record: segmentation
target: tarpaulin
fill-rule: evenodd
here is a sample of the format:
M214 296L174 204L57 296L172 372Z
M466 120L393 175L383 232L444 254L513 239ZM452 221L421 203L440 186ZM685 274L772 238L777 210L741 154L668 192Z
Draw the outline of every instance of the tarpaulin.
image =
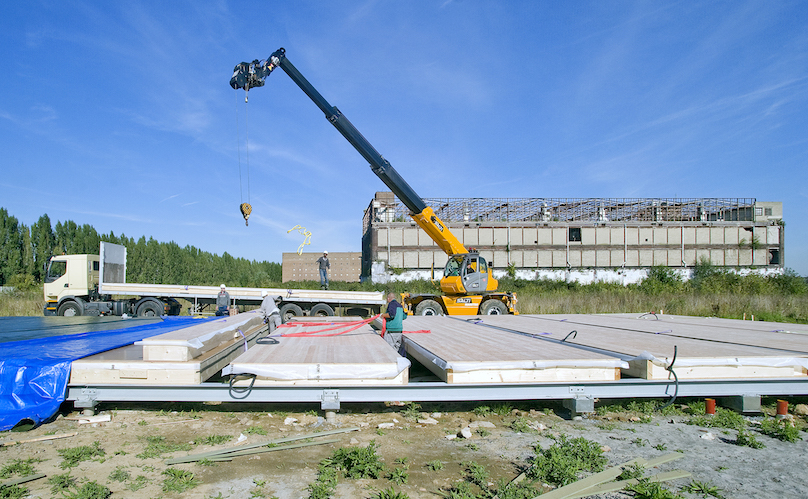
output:
M64 324L70 328L71 334L0 343L0 431L9 430L19 423L28 420L36 425L48 420L58 411L60 405L65 399L72 361L84 357L130 344L156 335L190 326L201 319L190 317L164 317L160 319L138 320L119 320L114 324L109 321L103 322L102 330L98 331L99 322L86 322L85 327L86 332L75 332L82 326L78 323ZM7 321L0 323L0 327L12 324ZM121 329L109 330L116 325Z

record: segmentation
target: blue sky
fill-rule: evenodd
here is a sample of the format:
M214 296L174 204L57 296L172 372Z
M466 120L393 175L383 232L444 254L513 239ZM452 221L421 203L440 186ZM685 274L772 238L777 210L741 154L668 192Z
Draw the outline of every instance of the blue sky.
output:
M304 236L287 230L299 224L313 233L308 251L360 251L362 212L383 184L308 98L281 71L271 74L265 87L252 90L246 110L242 93L227 85L237 62L264 59L279 47L331 104L337 106L422 197L731 197L783 202L786 227L786 266L808 276L808 11L804 2L641 2L350 1L142 2L5 2L0 9L0 158L0 205L28 226L46 212L52 220L92 224L99 232L151 237L220 254L280 262L282 253L296 251ZM249 199L254 210L246 228L237 207Z

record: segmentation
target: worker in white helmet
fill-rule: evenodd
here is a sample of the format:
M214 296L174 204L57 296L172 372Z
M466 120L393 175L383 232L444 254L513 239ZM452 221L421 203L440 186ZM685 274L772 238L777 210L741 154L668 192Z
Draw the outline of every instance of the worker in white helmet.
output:
M225 284L221 284L220 291L217 296L216 301L217 310L216 311L216 316L222 316L229 315L228 309L229 311L230 298L229 294L226 290Z
M328 269L330 269L330 263L328 259L328 251L324 251L323 254L316 262L319 266L320 283L322 289L328 289L329 284L328 277Z
M279 296L272 296L268 294L268 291L264 290L262 293L262 303L260 307L260 311L264 318L264 322L268 324L269 328L269 332L270 336L274 332L276 328L280 326L282 322L278 306L283 299Z

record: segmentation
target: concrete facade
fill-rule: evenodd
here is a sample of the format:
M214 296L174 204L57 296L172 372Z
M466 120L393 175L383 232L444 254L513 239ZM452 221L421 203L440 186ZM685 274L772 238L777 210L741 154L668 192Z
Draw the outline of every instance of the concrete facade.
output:
M784 268L784 226L782 222L782 203L766 203L753 200L639 200L632 200L632 211L627 217L626 200L602 200L564 200L563 208L552 208L544 203L532 203L539 206L534 220L518 220L525 216L514 208L504 216L501 209L494 217L486 217L472 211L473 203L501 208L502 202L488 203L483 200L426 200L428 205L442 207L435 212L467 248L475 248L501 275L507 272L550 278L564 272L611 271L620 274L661 265L682 270L691 269L704 258L716 266L779 272ZM368 277L379 272L381 262L395 275L405 273L420 277L441 276L448 256L410 219L391 193L378 193L366 211L362 250L362 275ZM569 215L573 202L577 202L574 215ZM589 216L581 209L585 204L590 207ZM513 200L509 206L532 200ZM456 213L462 213L464 219L457 221Z
M282 253L282 282L297 281L319 281L319 268L316 262L322 253L305 252L301 254L295 253ZM362 253L358 252L335 252L329 254L329 260L331 267L329 274L329 281L359 282L360 278Z

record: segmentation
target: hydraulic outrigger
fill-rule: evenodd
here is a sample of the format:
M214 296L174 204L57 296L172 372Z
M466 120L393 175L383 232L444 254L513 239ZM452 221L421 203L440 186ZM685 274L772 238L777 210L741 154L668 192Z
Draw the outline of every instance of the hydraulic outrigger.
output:
M408 311L420 315L434 315L446 313L452 315L501 314L516 313L514 307L516 300L515 293L497 292L498 283L485 259L476 252L467 250L449 229L423 201L391 165L362 135L346 117L335 107L330 105L285 56L285 48L280 48L264 61L255 60L251 63L243 62L236 66L230 84L233 89L243 88L247 93L249 89L263 86L266 78L274 69L280 67L323 112L328 120L354 147L370 165L371 169L408 208L413 219L437 244L449 257L440 283L443 295L420 294L416 295L404 294L402 298Z

